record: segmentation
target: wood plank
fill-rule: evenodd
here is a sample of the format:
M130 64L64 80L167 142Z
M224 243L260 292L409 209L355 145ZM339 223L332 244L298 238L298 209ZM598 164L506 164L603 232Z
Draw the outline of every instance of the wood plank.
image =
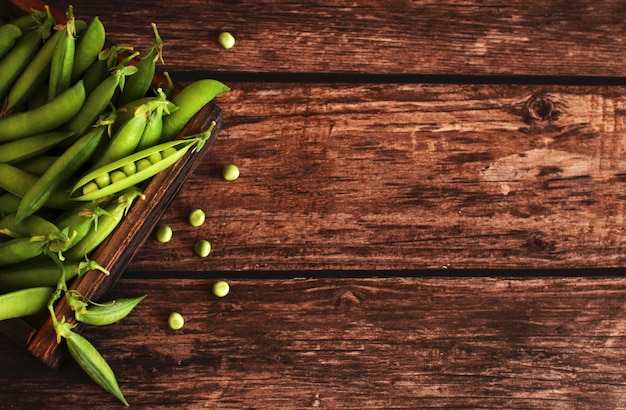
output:
M196 280L175 278L164 280L122 278L109 297L149 295L126 320L105 328L87 328L84 333L109 360L131 405L154 408L416 408L572 408L623 408L626 367L621 357L626 344L625 278L545 278L430 278L279 280L231 280L231 293L224 299L215 298L210 291L213 279ZM56 374L1 339L0 354L11 357L11 367L0 367L0 392L4 405L25 408L36 407L44 396L48 406L113 408L119 405L84 376L70 360ZM183 312L187 324L179 333L167 329L167 315L174 310Z
M489 85L348 84L235 83L230 93L218 101L224 109L224 131L160 220L174 229L174 239L166 245L148 239L130 264L129 271L281 271L450 269L619 268L626 263L624 235L626 165L625 154L624 87ZM214 244L212 256L200 260L192 250L196 239L207 238ZM208 221L199 229L186 223L187 213L198 206L206 210ZM241 178L231 183L221 180L220 166L232 162L240 166Z
M135 45L139 49L150 45L152 33L149 23L156 22L165 41L167 70L193 72L298 73L424 74L455 75L625 76L624 43L626 6L619 0L537 2L516 0L511 2L475 1L402 1L374 0L348 3L336 0L295 2L246 0L233 2L186 0L180 1L152 0L95 2L87 0L72 1L76 14L86 19L98 14L115 43ZM215 39L221 30L229 30L237 37L236 47L228 51L220 49ZM63 10L67 7L66 1L52 0L50 4Z

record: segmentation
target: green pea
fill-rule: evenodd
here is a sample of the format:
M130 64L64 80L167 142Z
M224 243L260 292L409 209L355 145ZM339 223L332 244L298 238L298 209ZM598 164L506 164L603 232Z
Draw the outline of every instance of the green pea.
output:
M114 183L126 178L127 176L127 174L120 170L116 170L112 172L111 173L110 175L111 183Z
M205 221L205 214L202 209L194 209L194 210L190 212L188 219L190 224L195 227L198 227L202 225Z
M157 240L162 243L166 243L168 242L172 239L173 233L172 228L166 225L165 225L158 227L155 234Z
M235 39L233 35L231 33L227 32L221 32L218 37L218 43L225 49L231 49L235 44Z
M236 180L239 176L240 172L237 166L233 164L229 164L224 167L222 171L222 175L224 179L228 181L232 181Z
M84 186L82 190L84 196L85 195L96 191L100 188L96 182L90 182Z
M177 152L176 148L172 147L170 147L162 151L162 157L165 158L166 158L176 153Z
M209 241L205 240L200 240L196 242L195 246L195 250L199 257L207 257L210 253L211 249L211 245Z
M184 322L185 322L184 318L180 313L176 312L171 312L168 318L168 326L173 330L178 330L184 327Z
M163 159L163 158L160 152L155 152L147 157L149 162L152 164L155 164Z
M111 182L111 178L109 173L104 173L98 177L94 179L94 180L98 187L103 188L101 187L108 186Z
M225 297L229 292L229 285L227 282L223 281L218 281L213 285L212 290L213 294L218 297Z
M137 171L136 164L133 162L131 162L125 165L121 168L122 172L128 176L135 174Z
M144 158L139 160L136 163L136 168L138 172L140 172L145 169L149 168L152 164L149 159Z

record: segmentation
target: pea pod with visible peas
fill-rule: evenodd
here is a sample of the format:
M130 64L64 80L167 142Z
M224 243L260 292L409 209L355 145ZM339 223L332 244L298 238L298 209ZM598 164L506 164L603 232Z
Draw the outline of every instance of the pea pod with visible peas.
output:
M201 133L185 139L165 142L130 155L91 171L80 179L71 190L72 194L81 191L78 195L73 197L74 200L89 201L106 197L129 187L134 186L150 178L174 164L187 152L193 148L194 152L201 149L205 142L210 138L215 123L214 121L207 130ZM114 180L111 176L111 183L101 188L96 184L95 179L105 174L116 175L122 174L122 178ZM136 172L130 175L125 174L122 170L130 164L135 164Z
M83 136L65 151L27 191L24 195L18 209L16 218L18 222L40 209L55 191L64 183L84 164L88 161L97 147L104 132L104 128L98 127Z
M39 107L22 112L11 114L0 118L0 142L7 142L53 130L64 124L76 115L83 105L85 98L85 89L82 81L80 81L62 93L53 100Z
M203 79L195 82L182 89L171 101L179 108L177 110L164 118L163 123L163 128L162 141L172 140L184 127L197 112L217 96L230 90L228 86L216 80L210 79Z
M0 295L0 320L4 320L28 316L36 314L45 309L49 299L53 292L54 288L50 287L34 287L10 292Z

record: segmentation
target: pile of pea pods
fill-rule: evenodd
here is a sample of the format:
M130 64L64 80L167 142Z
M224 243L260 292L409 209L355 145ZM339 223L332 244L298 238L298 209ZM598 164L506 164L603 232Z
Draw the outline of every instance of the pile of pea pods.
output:
M96 16L89 23L76 18L70 5L64 22L57 22L47 7L23 16L7 18L0 29L0 320L29 316L49 311L59 342L65 341L72 356L94 381L128 406L111 368L92 344L74 330L76 321L91 325L108 325L124 318L146 295L97 304L67 286L73 278L93 269L108 274L106 269L90 258L93 252L117 227L134 201L144 197L139 187L142 183L175 163L188 152L198 151L210 136L214 123L199 134L180 138L178 134L195 114L215 97L230 89L215 79L198 80L176 93L167 74L164 83L155 84L155 67L162 59L163 42L155 24L151 25L155 37L154 44L140 53L129 47L107 45L104 25ZM56 317L54 304L63 297L74 312L74 321Z

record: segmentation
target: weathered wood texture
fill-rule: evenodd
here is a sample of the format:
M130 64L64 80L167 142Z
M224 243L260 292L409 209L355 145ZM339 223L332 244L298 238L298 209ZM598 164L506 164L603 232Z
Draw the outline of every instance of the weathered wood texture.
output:
M233 72L403 74L486 75L625 76L624 48L626 4L620 0L535 2L521 0L509 2L483 1L393 1L383 0L362 2L328 1L184 1L146 0L98 2L78 0L71 2L77 14L86 18L99 14L115 43L148 46L151 42L150 22L156 22L165 41L167 70L194 72L208 71ZM237 38L237 47L227 52L219 48L215 38L221 30L231 30ZM69 3L55 0L51 4L63 9Z
M133 270L232 271L245 270L373 270L463 268L599 268L624 266L624 191L626 182L624 100L622 87L594 87L475 85L237 83L219 103L225 107L223 132L160 221L173 227L175 240L165 245L148 239L129 267ZM220 179L220 167L232 161L240 166L241 178L231 184ZM207 210L207 221L201 229L188 226L187 213L198 206ZM193 251L194 242L204 236L213 243L213 255L202 261Z
M444 278L422 279L394 278L390 279L260 280L231 280L231 292L224 300L213 297L210 290L212 280L178 280L122 279L110 296L134 296L145 292L150 295L126 320L105 329L89 328L84 334L103 352L118 375L122 387L133 408L228 408L232 409L255 408L287 409L302 408L540 408L614 409L626 406L624 391L626 383L625 343L626 313L624 302L626 282L623 278L548 278L536 279ZM19 403L21 408L33 408L46 403L47 408L119 408L117 402L84 377L79 368L69 360L56 374L42 366L34 366L31 358L1 340L2 353L11 356L12 366L0 366L0 392L4 406ZM167 316L172 309L184 313L187 323L178 333L167 329Z

